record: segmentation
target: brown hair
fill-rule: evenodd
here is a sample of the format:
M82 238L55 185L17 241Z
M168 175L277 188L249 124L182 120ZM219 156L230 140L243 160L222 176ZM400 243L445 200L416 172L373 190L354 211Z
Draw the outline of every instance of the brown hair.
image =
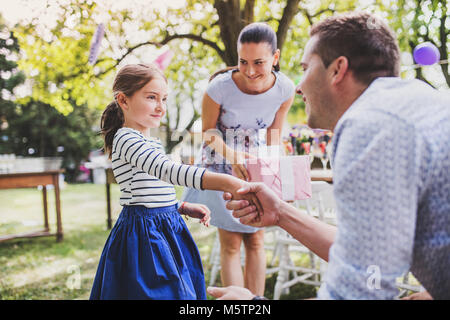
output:
M130 97L137 91L144 87L148 82L157 77L160 77L167 81L162 71L153 65L139 64L129 64L121 68L114 79L113 87L114 101L108 104L102 115L100 127L101 129L101 133L104 139L104 148L110 159L111 157L113 140L116 133L123 125L125 119L123 112L116 99L118 93L121 92Z
M371 14L363 12L357 12L338 15L326 18L326 19L313 25L310 31L310 37L318 35L318 40L315 45L314 52L320 56L326 68L337 58L344 55L348 60L349 64L349 68L353 73L356 79L364 84L369 85L372 81L378 77L395 77L399 75L400 61L399 50L395 35L387 25L382 20Z
M277 47L277 38L276 34L270 26L264 23L256 22L248 25L243 28L238 36L237 45L247 43L267 43L270 47L273 55L276 53ZM238 66L232 66L220 70L216 72L210 77L209 82L213 79L218 75L226 72L230 70L238 70ZM279 61L277 61L277 64L272 68L276 71L280 71Z

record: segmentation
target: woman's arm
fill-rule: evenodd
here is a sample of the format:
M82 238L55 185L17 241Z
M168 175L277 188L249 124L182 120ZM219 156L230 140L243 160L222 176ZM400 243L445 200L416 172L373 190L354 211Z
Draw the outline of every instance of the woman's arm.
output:
M232 165L234 174L240 179L248 181L249 177L248 173L244 165L245 159L250 156L244 152L236 151L229 147L227 145L223 139L222 135L223 134L216 129L217 122L220 114L220 105L215 102L206 92L204 95L202 106L202 125L203 139L209 147L224 158Z
M267 145L277 145L281 144L281 136L283 125L285 121L287 115L292 105L295 95L293 95L290 99L286 100L280 107L276 114L275 118L271 126L267 130L267 135L266 137Z
M233 164L244 159L237 159L238 155L235 151L226 145L220 132L216 128L217 123L220 113L220 105L215 102L206 92L203 97L202 108L202 125L203 139L211 149L218 153L226 159L228 160L228 162Z

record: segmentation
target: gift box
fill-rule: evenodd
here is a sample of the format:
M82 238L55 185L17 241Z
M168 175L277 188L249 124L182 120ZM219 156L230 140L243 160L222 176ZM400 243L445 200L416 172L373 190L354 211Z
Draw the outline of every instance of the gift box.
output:
M311 197L312 193L311 186L310 167L309 156L280 156L278 157L273 157L250 159L246 165L251 182L262 182L267 185L270 189L274 190L281 199L286 201L303 200Z

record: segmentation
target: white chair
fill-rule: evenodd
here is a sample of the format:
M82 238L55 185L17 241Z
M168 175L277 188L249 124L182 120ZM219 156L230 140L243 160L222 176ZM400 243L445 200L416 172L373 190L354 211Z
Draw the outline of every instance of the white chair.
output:
M213 286L214 285L216 281L217 275L220 269L220 243L218 233L216 229L216 236L211 250L209 262L211 267L209 286Z
M280 257L281 244L277 240L280 236L280 234L285 232L284 230L276 226L265 227L264 242L265 242L264 247L267 253L271 253L271 258L266 269L266 275L278 272L279 270L279 266L275 265L276 259Z
M326 270L326 262L318 257L307 248L282 229L278 234L276 241L277 252L279 260L278 273L276 283L274 289L274 299L278 300L283 292L287 293L290 287L297 283L303 283L316 286L320 286ZM310 215L328 223L336 224L335 211L335 203L332 190L332 185L322 181L312 181L312 197L309 199L295 202L294 206L305 211ZM309 257L309 266L305 267L295 265L292 257L296 251L301 254L307 254Z

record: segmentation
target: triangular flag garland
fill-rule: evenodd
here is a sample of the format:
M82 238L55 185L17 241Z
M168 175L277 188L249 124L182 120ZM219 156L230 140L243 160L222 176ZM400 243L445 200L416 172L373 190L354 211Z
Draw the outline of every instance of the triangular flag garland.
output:
M89 64L94 65L97 60L98 55L100 48L101 42L103 38L104 34L104 26L102 22L98 26L96 31L93 37L90 50L89 59Z

